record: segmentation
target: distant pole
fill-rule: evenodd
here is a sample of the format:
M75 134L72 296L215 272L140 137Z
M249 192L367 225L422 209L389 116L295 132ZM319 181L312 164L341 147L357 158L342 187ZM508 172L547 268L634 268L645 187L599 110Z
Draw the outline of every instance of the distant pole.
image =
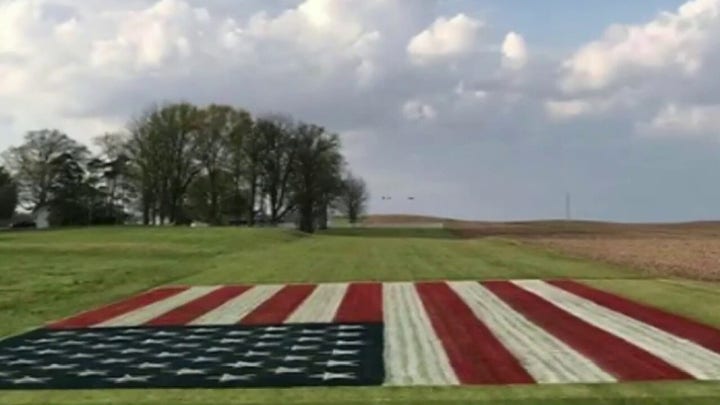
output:
M568 191L566 194L565 204L566 220L570 221L572 217L571 214L571 195Z

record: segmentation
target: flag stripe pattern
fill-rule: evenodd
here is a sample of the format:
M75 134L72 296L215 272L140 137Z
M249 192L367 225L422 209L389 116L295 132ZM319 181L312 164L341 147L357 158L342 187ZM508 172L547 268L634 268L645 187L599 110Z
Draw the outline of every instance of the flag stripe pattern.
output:
M505 385L512 384L595 383L668 380L720 380L720 330L574 281L515 280L478 282L362 283L165 287L52 323L43 328L0 341L0 389L125 388L198 388L386 385L391 386Z

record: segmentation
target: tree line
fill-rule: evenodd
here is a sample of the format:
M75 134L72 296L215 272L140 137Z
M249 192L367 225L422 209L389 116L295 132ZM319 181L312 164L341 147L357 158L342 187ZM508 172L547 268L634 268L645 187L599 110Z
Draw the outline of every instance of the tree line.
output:
M152 107L130 122L126 132L105 134L94 139L94 151L58 130L48 129L28 132L21 145L10 148L2 154L4 167L0 166L0 219L10 217L18 205L29 211L47 208L52 225L123 224L134 218L146 225L185 224L195 221L216 225L237 225L276 224L293 221L304 233L327 227L329 213L334 209L344 212L353 223L364 213L368 197L366 182L351 173L341 150L339 137L320 126L299 121L285 115L269 115L254 117L245 110L225 105L196 106L185 102Z

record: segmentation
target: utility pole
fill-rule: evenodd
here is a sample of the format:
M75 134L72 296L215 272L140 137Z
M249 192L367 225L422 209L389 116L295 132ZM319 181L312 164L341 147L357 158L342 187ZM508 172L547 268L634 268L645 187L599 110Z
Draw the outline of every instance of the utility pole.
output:
M568 191L568 193L566 193L565 206L566 220L570 221L572 219L571 210L571 195Z

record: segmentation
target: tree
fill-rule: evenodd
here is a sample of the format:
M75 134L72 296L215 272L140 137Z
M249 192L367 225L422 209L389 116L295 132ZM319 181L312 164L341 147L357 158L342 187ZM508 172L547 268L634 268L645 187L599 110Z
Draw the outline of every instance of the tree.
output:
M246 211L250 211L250 218L254 213L254 205L249 203L246 188L250 176L248 168L249 162L248 151L253 149L246 146L253 141L252 133L254 124L251 116L247 111L240 109L235 109L233 124L234 131L227 131L225 141L226 154L225 169L229 173L231 190L229 194L224 197L223 206L227 208L228 213L236 220L240 220Z
M96 177L99 184L99 190L105 195L104 208L105 219L117 224L121 223L126 215L126 208L133 196L133 191L129 181L130 169L130 160L127 147L128 139L127 135L116 133L108 133L94 139L94 143L100 150L100 154L87 165L92 176Z
M338 135L327 134L323 128L313 125L302 124L298 127L297 144L297 154L293 167L293 196L299 216L299 229L303 232L312 233L317 229L318 225L322 228L327 218L327 210L329 202L337 191L343 162Z
M342 182L342 189L336 202L341 211L347 216L351 224L357 223L360 216L366 212L369 195L365 181L361 178L355 176L351 173L347 173Z
M222 220L223 202L227 202L226 193L235 193L240 186L237 182L238 172L242 172L242 160L234 163L235 142L240 143L248 130L247 118L244 113L229 106L211 105L200 112L202 116L202 124L197 132L195 141L197 149L197 157L202 170L202 179L196 185L195 196L201 198L195 200L206 207L204 211L203 219L213 224L220 224Z
M50 162L53 174L49 189L49 197L46 205L50 211L50 222L55 225L89 225L95 223L95 216L100 210L102 203L102 195L99 191L95 179L88 177L83 162L70 153L58 156Z
M260 149L259 158L260 174L259 178L263 193L267 196L270 213L270 221L274 224L279 223L282 219L293 207L292 201L289 197L290 181L297 149L296 128L290 117L274 116L259 119L256 124L256 134Z
M157 217L162 224L168 221L172 223L184 222L186 218L182 211L187 190L193 180L202 171L197 156L196 136L202 125L202 115L197 107L187 103L181 103L152 108L131 125L131 134L128 150L135 166L133 171L135 180L141 193L141 201L144 223L154 222Z
M50 190L55 174L53 162L61 156L67 156L82 162L86 157L88 152L86 147L76 142L63 133L57 130L40 130L27 133L23 144L17 147L11 148L6 152L5 157L8 167L14 175L18 189L20 202L32 210L44 205L50 200Z
M8 220L12 218L18 202L18 196L16 184L10 174L0 165L0 220Z

